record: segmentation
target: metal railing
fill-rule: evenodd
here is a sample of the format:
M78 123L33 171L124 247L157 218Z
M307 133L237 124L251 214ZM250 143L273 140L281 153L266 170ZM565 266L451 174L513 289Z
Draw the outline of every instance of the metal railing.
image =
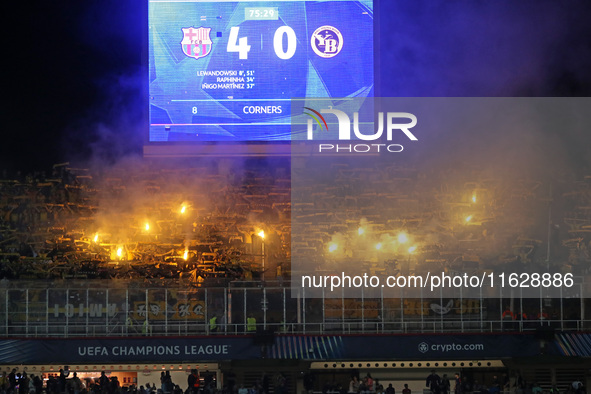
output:
M503 320L474 322L470 324L453 321L446 322L446 327L442 328L437 324L427 324L418 322L361 324L357 323L340 323L337 330L332 323L280 324L256 324L255 329L249 330L244 324L230 324L220 325L214 330L210 330L207 324L199 323L189 327L185 325L172 324L165 327L157 325L149 327L146 331L131 330L123 325L112 326L107 329L101 325L90 325L83 327L67 325L47 327L30 325L8 325L8 332L3 331L1 336L10 337L54 337L58 338L77 337L99 337L103 336L120 337L155 336L239 335L272 334L298 334L321 335L360 334L456 333L518 332L533 332L543 327L550 327L560 331L581 331L591 329L591 320L579 321L550 320L546 321L520 322L514 322L510 324Z
M316 298L292 297L291 288L282 286L265 286L255 283L232 284L224 287L188 287L173 283L168 286L144 288L138 282L87 282L88 287L79 287L76 283L42 286L38 283L14 282L7 286L0 287L0 337L72 337L135 336L246 335L257 333L326 334L450 333L489 332L526 332L548 327L563 331L591 329L591 320L586 320L587 304L583 298L533 299L475 298L465 299L460 297L451 300L368 298ZM516 316L534 316L534 319L512 320L502 319L503 311L511 304ZM451 306L443 315L440 309L429 306L444 303Z

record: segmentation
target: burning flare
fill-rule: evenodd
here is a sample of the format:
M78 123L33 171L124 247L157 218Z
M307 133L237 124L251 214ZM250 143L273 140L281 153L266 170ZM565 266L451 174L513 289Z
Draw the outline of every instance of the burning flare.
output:
M359 227L358 230L358 235L360 236L364 234L365 233L365 229L363 227Z
M99 239L99 237L98 233L95 233L93 240L94 243L98 243Z
M264 230L261 230L256 234L263 239L265 239L265 234Z
M183 256L183 258L186 262L188 259L188 249L185 249Z
M402 232L403 233L399 233L397 238L399 243L404 243L408 242L408 237L406 233Z
M471 215L467 216L465 219L466 223L470 222L473 216Z
M328 248L329 252L333 253L334 252L338 249L338 245L336 243L332 242L330 243Z
M412 252L416 251L417 247L416 246L412 246L408 248L408 253L414 253Z

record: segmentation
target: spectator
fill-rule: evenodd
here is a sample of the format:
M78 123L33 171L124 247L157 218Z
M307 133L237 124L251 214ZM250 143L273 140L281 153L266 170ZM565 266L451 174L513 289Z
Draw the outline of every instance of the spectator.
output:
M74 371L73 376L69 383L70 383L70 387L74 394L79 394L82 389L82 383L80 379L78 377L76 371L75 373Z
M275 383L274 392L278 394L281 394L286 393L286 380L285 376L281 373L279 373L275 378Z
M108 393L109 389L109 378L106 376L105 371L101 371L101 374L99 378L99 383L101 391L103 394Z
M384 388L382 384L380 383L379 383L378 379L376 379L374 380L374 384L375 392L378 393L384 393Z
M491 386L489 389L489 393L492 394L497 394L499 393L501 388L500 385L498 377L496 376L497 375L493 376L493 381Z
M355 375L353 375L350 381L349 386L349 392L351 393L355 393L359 392L360 387L360 383L357 376Z
M200 378L197 369L193 369L192 368L191 373L188 377L187 382L188 380L188 386L187 390L188 394L195 394L199 391L200 385Z
M462 382L461 377L459 373L455 373L454 378L455 376L454 393L455 394L461 394L463 390L462 389Z
M431 370L431 374L427 377L426 382L426 387L428 387L432 393L437 394L441 393L440 392L441 382L441 378L437 375L435 370Z
M208 371L206 371L204 375L204 393L213 393L215 390L215 382L213 374Z
M121 389L120 383L117 376L112 376L109 385L109 391L111 394L115 394L120 392L120 387Z
M441 381L440 388L440 392L443 394L449 394L450 388L450 382L447 376L447 374L443 374Z
M214 316L210 318L209 323L209 332L212 333L217 331L217 316L214 315Z
M174 386L170 373L170 371L166 371L165 375L164 376L164 382L163 393L166 394L172 393Z
M35 394L41 394L43 390L43 382L41 378L37 375L35 375L33 379L32 378L35 389Z
M9 386L9 382L8 377L6 373L6 371L3 371L1 376L0 377L0 392L4 393L8 390Z
M8 390L8 394L12 394L15 390L17 385L16 373L16 369L12 369L11 373L8 376L9 387Z
M256 330L256 318L252 315L247 318L247 332L252 333L254 333Z
M19 390L19 394L29 394L29 379L25 371L22 375L18 382Z
M60 369L59 371L58 384L58 388L60 393L64 393L66 389L66 375L63 369Z
M375 391L374 385L374 381L370 373L368 372L365 378L368 392L369 391Z

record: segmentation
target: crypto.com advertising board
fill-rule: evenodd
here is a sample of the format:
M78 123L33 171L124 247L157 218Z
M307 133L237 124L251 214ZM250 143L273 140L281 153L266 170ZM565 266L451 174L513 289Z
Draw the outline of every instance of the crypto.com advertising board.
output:
M260 141L290 141L291 99L295 97L364 97L373 95L373 0L311 1L307 0L257 1L149 0L149 142L183 141L220 141L237 142Z
M590 98L407 98L323 99L303 98L292 102L292 133L294 152L292 159L292 288L298 295L333 297L440 297L578 297L584 289L591 256L591 198L582 186L591 181L591 156L588 133L591 128ZM299 145L306 145L309 156L295 154Z

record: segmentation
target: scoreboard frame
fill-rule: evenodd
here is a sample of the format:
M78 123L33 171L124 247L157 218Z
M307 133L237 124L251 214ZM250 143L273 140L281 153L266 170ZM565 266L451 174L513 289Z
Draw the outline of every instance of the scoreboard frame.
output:
M143 122L145 126L143 152L144 158L172 158L227 157L282 157L296 155L308 155L312 154L310 146L304 142L287 140L281 141L167 141L150 141L150 107L149 96L150 92L149 69L149 0L142 2L142 43L141 47L142 57L142 73L143 77L142 96L148 99L143 108ZM380 0L373 0L373 97L379 97L380 64L378 55L380 31L380 14L379 10ZM227 1L241 1L239 0L223 0Z

